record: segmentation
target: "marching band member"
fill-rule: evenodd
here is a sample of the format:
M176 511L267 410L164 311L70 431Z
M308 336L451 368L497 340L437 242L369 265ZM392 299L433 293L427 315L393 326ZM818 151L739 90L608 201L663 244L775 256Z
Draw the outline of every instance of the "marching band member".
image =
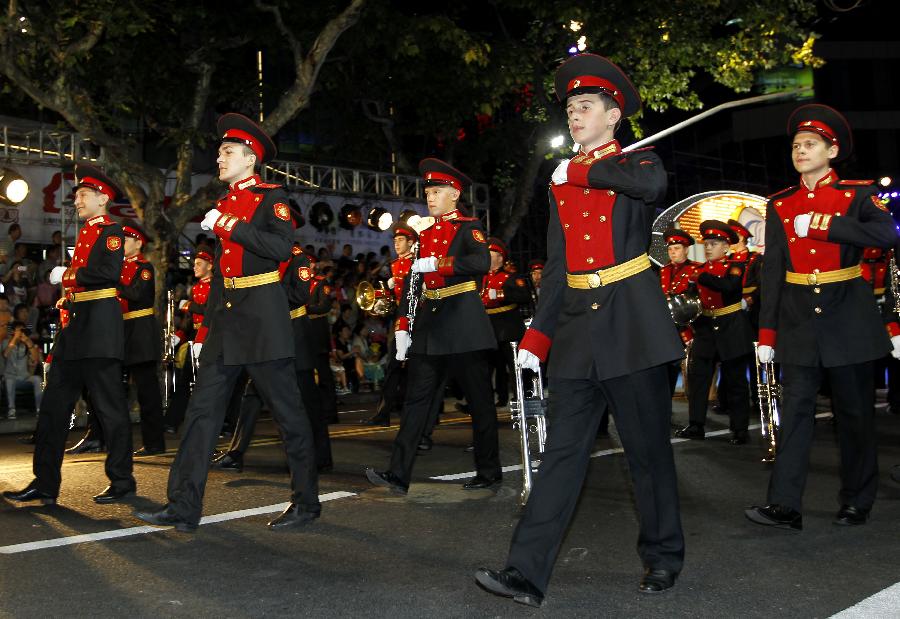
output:
M485 352L496 347L492 329L478 294L478 287L491 264L486 239L477 218L462 216L457 202L471 180L455 168L438 159L425 159L418 167L426 182L426 198L430 215L435 218L434 224L420 232L419 257L413 263L403 285L407 291L413 273L421 274L423 299L417 300L416 311L411 313L409 295L404 296L395 328L396 358L404 361L409 353L407 391L403 417L394 445L389 468L381 472L368 467L366 474L370 482L401 494L407 494L418 446L432 415L434 398L442 398L444 380L448 374L456 378L466 397L472 417L476 476L463 484L466 489L491 488L502 481L499 453L496 415ZM411 332L408 318L411 314L415 318Z
M629 463L640 520L638 551L645 569L638 588L643 592L659 592L672 586L682 567L684 552L675 469L670 441L671 400L668 390L667 364L683 356L683 349L646 251L656 204L665 194L666 174L658 156L649 149L624 154L613 135L621 120L640 110L640 95L622 71L609 60L589 53L571 58L559 67L555 77L557 97L565 103L570 133L582 150L573 160L562 162L552 176L546 262L536 317L521 342L518 365L533 370L549 356L551 428L534 486L513 537L505 570L479 569L475 580L490 592L540 607L563 537L575 510L603 409L611 411Z
M519 342L525 332L525 326L518 305L530 303L531 296L525 277L506 271L503 266L508 257L508 249L503 241L494 237L488 239L488 244L491 260L490 271L484 278L481 291L481 298L491 323L498 348L489 353L489 365L494 374L494 384L497 397L496 407L504 407L508 405L509 397L509 377L513 362L510 342Z
M154 267L142 254L143 247L150 240L143 228L133 221L123 227L124 237L124 258L118 291L119 300L123 314L125 341L124 369L127 376L135 385L139 405L143 446L135 452L136 456L158 455L165 452L163 409L159 376L159 366L162 356L161 336L162 330L154 310L155 296Z
M72 410L86 385L92 402L92 412L99 417L105 436L107 451L105 470L111 485L92 499L98 503L112 503L135 493L136 486L132 471L132 436L122 376L122 363L124 356L124 334L122 313L116 297L123 261L123 229L107 217L107 206L120 192L104 172L93 166L78 164L76 168L75 208L84 225L79 233L70 267L54 267L50 275L51 284L64 284L66 300L63 304L68 323L59 333L54 347L46 387L38 416L33 463L35 478L24 490L4 492L4 497L15 502L40 501L45 504L55 504L61 483L61 466Z
M660 268L659 276L661 289L666 296L683 294L696 287L691 279L696 273L702 264L688 259L688 247L694 245L695 241L691 235L680 229L670 226L663 233L670 262ZM670 394L674 394L678 375L681 370L681 363L674 362L669 364L669 376ZM693 338L693 331L690 325L684 326L679 325L678 330L683 342L686 346Z
M720 362L723 384L726 385L732 435L729 443L737 445L746 443L748 439L749 411L749 396L747 374L749 356L752 352L753 335L749 320L742 308L743 280L743 266L729 262L726 255L730 245L737 242L737 236L729 224L714 220L706 220L700 224L707 260L691 278L697 285L703 311L693 324L693 336L690 367L688 371L689 395L689 424L675 434L682 438L701 439L705 437L705 424L709 399L709 389L715 370L716 360Z
M364 422L368 425L390 426L391 414L403 401L406 389L406 362L397 360L395 347L392 343L387 352L388 359L382 391L382 395L377 406L374 416ZM418 235L410 226L403 224L394 225L393 243L397 258L390 263L391 276L388 281L388 287L394 296L396 311L401 307L405 294L404 281L411 268L414 256L412 251L413 245L418 239Z
M311 427L304 413L294 370L295 349L288 299L281 282L280 264L291 257L293 225L286 198L280 186L262 183L254 168L275 155L275 144L254 122L238 114L226 114L218 120L218 132L222 137L217 161L220 179L230 185L227 194L206 214L202 226L218 236L214 273L206 313L194 344L200 351L198 376L188 407L182 441L170 471L167 506L156 512L135 512L136 517L153 525L173 526L182 531L194 531L199 523L210 460L235 382L245 370L265 400L281 432L291 474L291 502L284 512L269 523L270 528L305 525L318 518L321 509Z
M179 370L176 376L176 385L165 418L166 431L174 434L183 421L190 394L191 380L196 378L191 360L193 353L190 348L202 324L209 297L213 266L213 257L208 251L202 250L196 252L193 263L194 282L189 291L189 299L181 300L178 310L186 316L187 324L175 334L176 358L176 366Z
M320 395L315 380L315 350L308 317L308 306L310 286L313 276L310 259L296 240L292 250L292 257L282 275L282 283L288 296L296 355L294 364L297 382L302 400L304 413L308 418L312 429L315 448L317 469L320 473L332 470L333 466L331 446L327 423L322 413ZM243 471L243 457L250 445L263 404L262 396L256 388L254 382L250 381L243 395L233 437L228 449L213 459L212 466L222 470Z
M839 509L834 521L838 525L861 525L866 522L875 499L878 475L874 420L873 362L891 351L900 352L900 335L888 337L870 288L861 276L860 261L865 247L892 247L897 237L894 221L878 199L873 182L841 180L831 165L848 157L853 148L851 127L840 113L825 105L813 104L796 108L788 123L793 165L800 176L800 184L775 194L768 200L766 220L766 252L762 270L762 290L758 356L761 363L780 361L783 394L776 457L768 489L767 504L746 509L745 516L757 524L797 530L802 529L802 501L813 434L816 396L824 377L831 385L841 455Z

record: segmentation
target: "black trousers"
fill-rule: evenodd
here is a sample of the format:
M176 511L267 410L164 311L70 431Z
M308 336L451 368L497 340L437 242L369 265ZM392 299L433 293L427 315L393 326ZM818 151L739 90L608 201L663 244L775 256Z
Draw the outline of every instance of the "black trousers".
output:
M608 410L612 413L623 447L632 479L640 526L637 549L644 567L681 571L684 555L684 541L681 524L676 474L670 439L671 400L668 394L667 366L661 365L624 376L605 380L551 378L548 441L529 499L512 539L507 565L516 568L541 591L545 591L562 541L575 509L583 484L602 411Z
M320 393L320 401L324 417L329 423L338 423L337 402L334 379L330 364L328 352L323 352L315 355L315 372L318 377L318 389Z
M143 446L150 449L165 449L163 409L158 369L159 363L155 361L131 365L125 368L126 373L135 386L141 413L140 417Z
M211 362L201 362L195 387L187 411L182 441L170 471L168 486L169 508L188 523L199 523L202 510L202 502L211 458L226 411L226 405L242 372L247 371L281 431L290 472L292 494L290 501L309 511L319 512L318 483L312 434L308 419L300 411L301 401L293 366L293 358L239 366L225 365L222 356Z
M165 425L177 429L183 422L191 391L190 383L193 376L193 371L190 360L190 353L188 353L185 362L181 368L176 368L175 375L175 385L174 392L170 394L168 409L165 412ZM191 345L186 342L185 346Z
M747 355L726 361L721 361L720 369L725 387L730 419L730 431L746 431L749 424L750 400L747 372L749 359ZM705 425L709 400L709 390L715 370L716 359L692 356L688 373L689 392L688 399L690 424Z
M394 340L391 340L387 353L389 360L385 372L385 377L382 390L382 395L376 408L375 417L389 419L392 412L405 400L407 374L405 361L397 361Z
M332 465L332 454L327 422L322 415L319 391L316 387L314 373L311 369L300 370L295 368L297 381L302 403L302 413L307 416L312 430L316 456L316 462L319 467ZM254 434L256 424L263 406L263 400L251 380L244 394L240 414L228 452L242 457L246 453Z
M499 341L497 348L489 351L488 354L489 368L493 371L494 381L494 390L496 394L498 405L504 405L508 404L509 398L509 376L513 372L512 363L512 352L509 342Z
M130 419L128 414L120 359L92 358L74 361L55 359L51 364L37 422L33 467L37 488L53 496L58 496L61 480L61 468L72 411L85 385L90 393L92 412L100 422L107 445L105 471L113 489L134 488L135 482L132 472L132 440Z
M895 414L900 412L900 360L896 359L891 355L887 355L883 360L883 365L879 364L875 367L880 367L882 371L886 368L887 372L887 386L888 390L887 397L887 401L892 410Z
M434 408L434 398L443 396L443 388L448 373L456 378L462 388L469 405L473 424L474 454L477 474L493 479L501 476L496 412L484 350L446 355L432 355L412 354L407 362L408 376L407 394L399 431L394 443L389 470L407 485L410 481L418 445L427 427Z
M829 368L799 366L788 364L781 364L783 398L776 456L768 491L768 502L782 505L800 511L807 477L810 450L814 434L814 423L816 396L823 378L827 376L832 388L833 411L835 416L840 449L841 504L866 510L872 507L877 492L878 473L874 412L873 362Z

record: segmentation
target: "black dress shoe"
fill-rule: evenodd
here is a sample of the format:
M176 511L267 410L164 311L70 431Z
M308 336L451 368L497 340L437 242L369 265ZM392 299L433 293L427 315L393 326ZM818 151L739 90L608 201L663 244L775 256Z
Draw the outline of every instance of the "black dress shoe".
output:
M870 510L863 509L848 505L843 505L838 512L833 523L837 525L846 526L854 526L863 525L867 522Z
M362 425L382 426L386 427L390 426L390 417L376 415L372 417L361 422Z
M431 450L433 446L433 440L429 437L423 436L419 442L417 448L418 451L422 452L426 452Z
M732 436L729 440L729 443L733 445L742 445L748 442L748 430L739 430L733 432Z
M766 506L753 506L745 511L745 516L752 522L765 526L799 531L802 530L802 516L800 512L777 504L771 504Z
M109 486L101 493L92 497L94 501L99 504L108 504L117 502L128 496L133 496L136 491L136 485L132 485L124 488L114 488L113 486Z
M177 434L177 428L174 426L173 426L168 425L164 426L164 433L167 434L173 435Z
M71 448L66 449L65 453L72 455L87 453L98 453L104 451L104 444L98 439L85 438L83 438Z
M19 443L29 445L33 445L36 443L35 434L31 434L20 437L17 439Z
M676 437L694 440L703 440L705 437L705 430L703 425L691 423L675 433Z
M333 471L333 462L324 462L326 463L317 464L317 473L329 473Z
M3 495L7 500L17 502L24 502L39 501L44 505L56 505L56 496L51 495L40 490L36 486L34 481L25 488L19 491L4 491Z
M278 516L266 524L271 530L293 527L302 527L312 522L320 516L320 510L313 511L307 506L299 505L292 503Z
M165 447L150 447L144 446L134 452L134 457L151 456L165 454L166 450Z
M212 460L211 467L222 470L238 472L242 472L243 466L242 459L242 455L237 452L226 452L226 453L219 455Z
M639 584L639 591L648 594L660 593L674 586L677 575L677 573L669 570L646 568Z
M474 446L475 445L471 444L466 447L465 447L463 451L467 453L471 453L474 452Z
M712 412L716 414L723 415L729 415L729 411L717 403L712 406Z
M376 471L371 468L367 468L365 472L368 480L374 485L387 487L392 491L396 493L406 495L408 492L408 484L403 483L396 475L389 471Z
M476 475L475 477L470 479L463 485L463 489L487 489L502 483L502 477L498 476L493 478L484 477L480 475Z
M545 595L530 582L515 568L508 567L500 571L495 571L484 568L478 569L475 574L476 582L485 590L496 595L510 598L519 603L535 607L541 607Z
M198 524L187 522L171 511L167 508L156 512L134 512L135 517L147 523L155 526L172 527L181 532L192 532L196 531Z

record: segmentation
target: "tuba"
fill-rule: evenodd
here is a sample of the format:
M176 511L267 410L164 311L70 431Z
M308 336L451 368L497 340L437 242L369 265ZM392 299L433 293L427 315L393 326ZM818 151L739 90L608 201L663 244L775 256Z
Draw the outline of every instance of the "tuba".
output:
M520 437L523 477L523 487L520 496L520 503L523 507L527 503L533 484L533 476L537 471L536 465L532 462L531 451L532 436L536 439L536 451L538 456L543 455L547 434L547 425L546 414L548 402L543 393L542 373L539 368L533 379L533 386L530 395L526 395L523 378L523 370L517 361L517 346L516 342L511 342L515 373L516 393L516 400L510 401L510 409L512 414L513 428L519 431Z
M391 292L385 288L383 282L379 282L379 287L377 288L367 281L361 281L357 287L355 298L358 306L369 315L374 316L386 316L392 314L395 308L395 301Z
M780 423L779 409L782 391L781 386L777 381L773 362L765 363L760 363L758 355L758 342L754 342L754 352L756 372L756 377L761 424L761 432L767 444L767 453L761 460L766 463L774 462L776 454L777 439Z

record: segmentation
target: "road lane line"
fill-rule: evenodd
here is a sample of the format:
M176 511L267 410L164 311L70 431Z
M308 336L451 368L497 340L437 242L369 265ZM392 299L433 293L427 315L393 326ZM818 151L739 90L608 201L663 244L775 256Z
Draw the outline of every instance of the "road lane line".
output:
M114 539L158 532L171 529L173 527L141 526L123 528L87 534L82 534L32 542L28 542L0 547L0 554L15 554L70 545ZM204 525L283 511L290 503L282 503L206 516L201 519L199 525ZM338 491L319 496L320 502L324 502L357 496L354 492Z
M900 617L900 583L896 583L848 608L831 616L830 619L884 619L890 617Z

